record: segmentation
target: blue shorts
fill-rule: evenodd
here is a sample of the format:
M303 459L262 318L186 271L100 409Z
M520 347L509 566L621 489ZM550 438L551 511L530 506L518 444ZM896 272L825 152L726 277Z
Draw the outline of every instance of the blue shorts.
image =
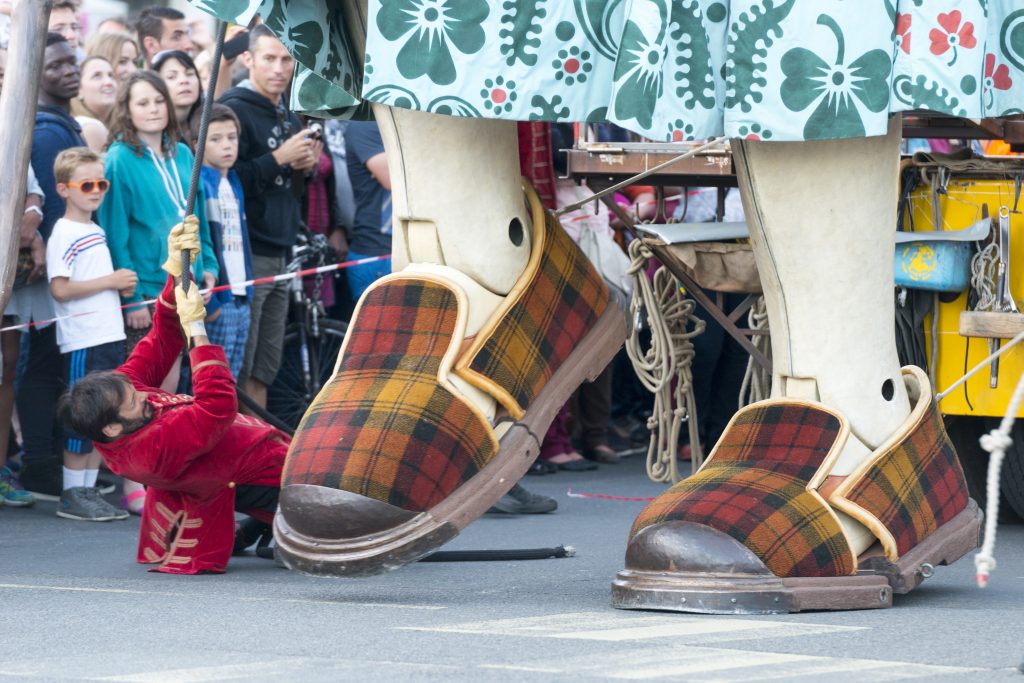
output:
M122 340L82 349L68 353L62 354L63 376L65 384L69 389L79 380L94 371L102 371L115 370L123 364L125 359L125 341ZM71 453L86 454L93 450L92 442L72 433L65 426L65 449Z
M378 279L391 273L391 257L383 260L346 268L345 271L353 302L357 302L365 290ZM357 260L370 257L369 255L357 253L349 250L347 260Z

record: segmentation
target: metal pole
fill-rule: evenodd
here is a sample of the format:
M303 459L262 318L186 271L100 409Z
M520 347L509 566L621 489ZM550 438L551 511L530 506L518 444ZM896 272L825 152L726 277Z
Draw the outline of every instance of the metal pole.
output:
M20 226L24 210L24 203L40 77L52 0L13 0L7 67L0 107L0 175L4 180L5 191L0 194L0 310L5 309L11 295L17 260Z
M221 61L227 26L226 22L218 20L216 30L216 42L208 85L204 98L191 178L188 193L185 212L186 216L194 213L205 149L208 128ZM187 250L182 250L181 260L182 264L181 284L183 289L187 294L191 281L191 253Z

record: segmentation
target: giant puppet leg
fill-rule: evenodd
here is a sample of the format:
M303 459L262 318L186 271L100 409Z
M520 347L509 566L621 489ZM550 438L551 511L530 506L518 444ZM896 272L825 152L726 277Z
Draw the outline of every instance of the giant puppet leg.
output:
M611 302L601 277L528 187L525 196L519 172L515 122L458 119L378 106L374 106L386 148L393 187L393 273L374 284L359 300L333 376L313 402L294 437L285 470L275 533L282 559L292 568L319 575L369 575L395 569L434 550L483 513L519 480L539 452L540 440L557 411L581 382L598 376L625 340L625 315Z
M896 221L899 121L895 118L886 137L835 141L786 143L734 142L738 175L769 313L774 363L773 397L738 412L700 471L653 500L634 521L624 569L613 584L613 604L618 607L701 612L756 613L891 606L892 592L908 592L930 573L930 566L952 562L976 546L981 519L976 505L968 499L963 474L936 407L927 375L918 368L899 368L895 346L893 330L893 236Z

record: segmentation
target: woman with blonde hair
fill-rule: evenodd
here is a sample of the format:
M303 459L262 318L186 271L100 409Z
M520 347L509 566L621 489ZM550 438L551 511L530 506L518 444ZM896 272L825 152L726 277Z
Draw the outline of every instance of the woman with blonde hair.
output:
M95 56L103 58L113 67L115 78L119 84L124 82L131 74L138 70L139 48L134 38L127 33L115 32L95 34L87 43L87 57Z
M71 100L71 113L82 127L82 135L90 149L98 153L102 152L106 144L108 134L107 125L109 114L113 110L117 96L117 83L112 65L103 57L95 55L86 58L80 65L81 84L78 96Z

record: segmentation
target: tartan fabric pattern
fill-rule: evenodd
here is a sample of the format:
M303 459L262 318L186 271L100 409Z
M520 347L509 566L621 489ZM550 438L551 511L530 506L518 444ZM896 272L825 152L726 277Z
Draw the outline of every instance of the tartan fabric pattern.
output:
M437 382L441 361L452 343L460 344L462 339L453 339L459 304L454 292L442 284L419 279L399 279L378 283L366 295L349 328L344 354L337 372L312 403L295 434L285 466L283 484L313 484L360 494L414 512L427 511L478 472L498 450L491 427L459 398Z
M777 577L845 576L855 572L856 562L837 519L819 497L808 490L809 481L818 472L840 433L840 421L832 414L809 405L776 401L749 406L737 414L711 457L698 473L681 481L646 506L634 523L631 537L649 526L671 521L684 521L706 525L735 538L756 554Z
M871 467L844 497L879 520L895 539L899 557L917 545L926 537L966 508L969 496L962 468L934 401L923 397L931 403L918 424L908 436L875 460Z
M603 313L608 303L608 293L605 283L588 258L568 236L551 213L547 213L544 238L539 265L531 281L469 364L468 372L481 375L508 392L509 397L497 397L514 414L521 415L540 392L549 379L586 335ZM515 402L514 406L508 405L508 398Z

